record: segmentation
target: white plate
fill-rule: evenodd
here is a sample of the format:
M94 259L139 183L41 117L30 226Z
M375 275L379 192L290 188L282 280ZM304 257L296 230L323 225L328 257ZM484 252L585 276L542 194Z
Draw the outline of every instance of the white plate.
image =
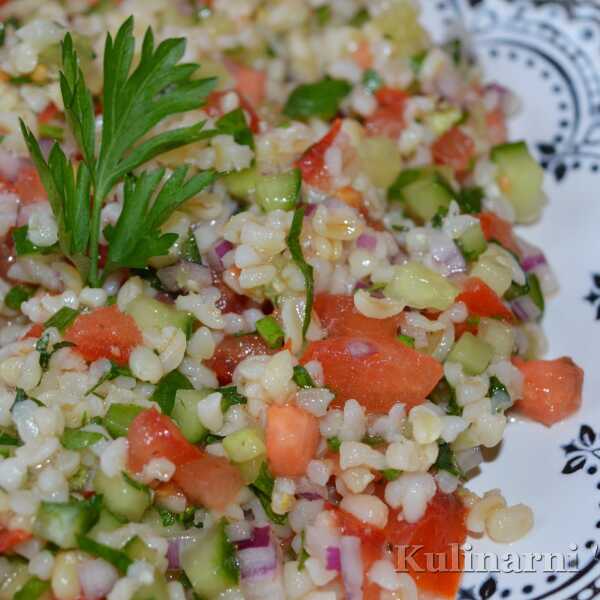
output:
M524 109L511 124L511 139L525 138L546 169L546 191L550 201L539 224L518 232L544 249L561 282L560 293L548 302L544 326L549 342L548 358L569 355L585 369L584 402L580 413L550 429L533 423L517 422L510 425L499 453L468 486L478 492L500 486L509 503L525 502L535 510L535 528L523 541L510 545L496 545L487 540L471 540L474 552L511 553L514 558L525 553L560 553L578 561L568 572L555 572L542 562L533 561L533 572L513 573L491 571L465 574L459 596L461 600L498 599L588 600L600 595L600 551L596 554L600 533L600 408L597 404L600 380L600 2L592 0L533 1L483 0L424 0L424 22L439 40L446 38L457 30L466 30L487 77L508 86L520 96ZM529 567L532 560L523 556L520 567Z

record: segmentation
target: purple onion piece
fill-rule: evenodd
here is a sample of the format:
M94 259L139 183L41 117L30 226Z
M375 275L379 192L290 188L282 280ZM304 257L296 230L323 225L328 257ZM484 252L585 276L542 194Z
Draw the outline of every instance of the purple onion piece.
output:
M367 250L374 251L376 247L377 243L377 239L372 234L363 233L357 238L356 245L359 248Z
M527 322L536 321L541 315L541 311L530 296L522 296L510 302L511 309L514 313L521 321Z
M178 538L174 538L169 540L167 553L168 567L169 570L180 570L181 568L180 556L181 552L181 540Z
M540 253L540 254L533 255L525 257L522 261L521 266L525 272L529 272L539 266L547 264L547 261L544 255Z
M227 240L220 240L214 244L214 249L217 256L222 259L226 254L234 248L233 244Z
M242 540L236 543L238 550L242 550L252 548L259 548L268 546L270 542L270 526L265 526L261 527L254 527L251 538L246 540Z
M341 571L341 552L339 547L330 546L326 548L326 569L329 570Z
M376 353L376 348L370 343L360 340L356 339L351 341L347 344L347 349L353 358L362 358L370 356Z

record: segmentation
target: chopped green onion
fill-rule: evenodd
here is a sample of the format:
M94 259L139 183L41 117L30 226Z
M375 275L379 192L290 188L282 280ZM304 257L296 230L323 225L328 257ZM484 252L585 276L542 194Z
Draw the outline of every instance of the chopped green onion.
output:
M140 405L115 403L111 404L104 417L104 426L113 438L126 436L131 424L137 415L144 410Z
M0 446L21 446L22 442L16 437L4 432L0 432Z
M50 582L41 580L37 577L31 577L25 584L14 596L14 600L37 600L45 594L50 589Z
M257 497L270 520L276 524L284 525L287 520L287 516L274 513L271 506L271 502L274 485L274 479L268 468L267 463L262 462L258 477L255 480L249 487Z
M123 552L106 545L98 542L86 536L78 536L77 541L80 549L89 554L105 560L115 566L120 572L125 573L133 561Z
M484 191L479 187L468 187L466 188L462 188L458 193L456 199L462 212L469 214L477 214L481 212L482 208L482 200L484 196Z
M280 348L284 342L284 333L281 327L275 318L270 315L260 319L256 323L256 329L269 348L273 349Z
M396 339L400 342L404 344L406 346L410 348L414 348L415 346L415 341L413 337L406 335L402 334L398 334Z
M394 481L400 476L401 472L400 470L391 468L387 468L389 469L385 469L381 472L384 478L388 481Z
M22 303L30 299L35 293L35 288L29 286L17 285L9 290L4 299L4 304L9 308L15 310L19 310Z
M438 457L434 466L439 471L440 469L460 478L464 476L458 467L454 453L449 445L444 442L439 445L439 450Z
M69 450L82 450L91 446L102 440L106 439L105 436L98 432L84 431L80 429L74 429L66 428L63 433L60 440L63 447Z
M306 368L300 365L293 366L293 380L299 387L307 389L316 387L316 386L312 378Z
M68 307L63 307L44 323L44 328L56 327L60 331L62 332L68 328L75 320L79 316L79 311Z
M333 452L339 452L339 451L341 444L341 440L336 436L334 436L330 438L327 438L327 445L329 449Z

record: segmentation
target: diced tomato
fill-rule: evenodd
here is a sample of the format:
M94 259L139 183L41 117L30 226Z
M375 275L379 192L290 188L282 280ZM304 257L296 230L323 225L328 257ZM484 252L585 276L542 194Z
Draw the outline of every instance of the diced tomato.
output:
M240 313L250 307L253 303L249 297L238 294L233 290L224 282L222 277L218 272L213 270L211 273L213 286L219 290L220 294L220 298L217 300L216 305L223 313Z
M450 166L457 174L463 173L469 170L471 166L471 162L475 155L475 145L472 139L458 127L454 127L437 139L432 146L432 153L434 161L438 164Z
M393 88L383 87L375 93L379 106L376 111L365 120L365 126L369 134L375 136L380 135L395 139L401 135L405 128L404 111L408 95L401 90Z
M330 176L325 161L325 153L334 142L341 130L342 124L342 119L336 119L333 123L328 133L321 139L307 149L297 162L297 167L301 169L303 181L313 186L321 188L328 188Z
M16 546L32 537L31 533L25 530L19 529L2 529L0 532L0 554L5 554L11 551Z
M256 69L231 61L227 61L226 65L229 71L233 76L236 81L236 89L242 96L248 100L253 107L258 107L264 101L266 90L266 72L262 70Z
M552 360L538 360L524 361L518 358L513 361L523 374L524 378L523 398L514 405L521 413L545 425L550 426L564 419L577 411L581 404L581 397L584 375L584 371L567 356Z
M187 497L192 503L212 509L221 510L230 504L234 502L243 485L242 477L239 470L224 458L203 453L201 456L178 467L174 475L174 481L180 486Z
M391 543L396 554L396 567L402 570L407 568L422 594L437 598L455 598L459 586L462 569L464 565L464 556L458 547L465 542L467 532L465 523L466 511L461 501L454 495L449 495L438 492L428 505L425 515L418 522L411 524L403 520L398 521L396 511L391 511L385 531L386 542ZM428 556L430 564L433 556L434 566L443 572L427 572ZM402 553L398 551L398 546L406 546L405 561L401 561ZM441 568L443 559L446 563L445 571ZM411 557L413 562L409 561L407 557ZM414 554L411 549L417 548Z
M404 403L411 407L422 403L441 378L443 371L441 364L431 357L406 346L393 338L360 335L335 337L311 343L303 355L301 362L306 363L313 359L321 362L324 372L325 385L335 391L336 397L331 406L342 407L346 400L353 398L371 412L387 413L396 402Z
M296 405L280 405L272 404L267 411L266 441L268 462L272 473L277 476L292 477L304 475L308 464L315 455L320 439L319 423L316 417Z
M122 312L115 306L98 308L89 313L80 315L66 332L65 339L75 345L77 351L87 360L91 362L101 358L108 358L121 365L127 365L132 348L142 343L142 336L133 318Z
M24 164L19 170L17 177L13 183L14 190L23 204L28 204L47 200L47 195L37 171L32 164Z
M318 294L315 299L314 308L319 317L322 325L327 331L330 336L395 336L403 320L403 314L384 319L375 319L364 316L356 309L352 296L328 294Z
M511 224L494 213L490 212L483 212L478 215L481 227L486 240L499 242L503 247L520 256L520 250L513 233L513 229Z
M43 111L38 114L38 123L47 123L55 118L60 112L59 110L53 102L50 102L44 109Z
M506 306L500 297L483 281L476 277L471 277L466 280L462 291L455 300L465 302L470 314L482 317L496 317L508 320L514 320L514 316L510 309Z
M221 98L232 90L228 90L226 91L215 91L211 93L207 99L205 106L203 107L207 114L213 118L217 118L223 115L223 111L221 109ZM240 106L248 116L250 120L249 126L253 133L257 133L259 129L260 120L256 112L251 104L243 95L238 92L239 102Z
M467 319L466 321L459 323L455 323L455 338L458 340L464 333L469 332L473 334L473 335L477 335L478 331L478 325L475 323Z
M213 355L205 364L216 373L220 385L226 385L231 382L233 373L238 364L248 356L266 354L272 354L276 351L269 348L264 341L259 335L251 334L246 335L234 336L227 336L218 344Z
M201 457L204 451L189 442L171 419L152 408L139 413L131 423L128 433L128 463L133 472L141 472L145 464L155 458L165 458L172 462L176 467Z
M488 135L490 142L493 146L505 143L507 140L508 135L506 123L505 114L501 107L497 107L486 114L485 120L486 122Z
M368 40L362 40L358 45L355 51L352 53L352 57L355 63L363 69L365 70L370 68L373 63L373 55L371 51L370 44Z
M36 323L31 326L28 331L24 334L22 339L33 338L39 338L42 334L44 330L44 328L42 324L38 324Z

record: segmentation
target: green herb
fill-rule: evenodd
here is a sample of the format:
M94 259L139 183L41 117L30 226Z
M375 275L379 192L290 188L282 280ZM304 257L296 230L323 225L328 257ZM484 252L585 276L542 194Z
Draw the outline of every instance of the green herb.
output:
M10 410L13 411L16 405L26 400L30 400L39 406L46 406L42 402L30 396L21 388L17 387L15 391L15 399L12 406Z
M220 392L222 396L221 405L222 412L225 414L231 406L236 405L247 404L247 398L243 395L239 393L236 386L229 386L231 387L220 388L216 391Z
M26 225L12 229L12 236L16 255L19 256L35 254L50 254L58 252L58 247L56 244L46 247L37 246L30 241L27 236L28 232L28 226Z
M176 518L175 514L168 510L157 505L157 510L161 520L163 527L170 527L176 523Z
M513 403L510 395L505 385L495 376L491 376L488 394L491 400L492 412L495 413L499 413L511 407Z
M427 56L428 52L427 50L423 50L418 53L411 56L410 59L410 66L412 70L415 75L419 75L422 68L424 62Z
M202 264L202 260L194 234L191 231L186 240L182 245L181 252L181 258L189 262L193 262L197 264Z
M104 435L98 432L84 431L80 429L76 429L66 428L63 433L60 440L63 447L69 450L82 450L91 446L102 440L106 439Z
M115 379L120 376L129 377L133 376L129 367L125 366L121 366L111 361L111 365L109 370L102 375L94 385L85 392L86 396L92 393L107 381L111 381Z
M60 85L66 118L83 158L75 177L75 169L59 145L55 143L46 162L37 140L21 120L21 128L32 159L38 171L59 227L59 239L61 251L75 263L91 286L98 287L104 275L118 268L145 266L148 257L167 253L177 234L161 234L160 227L179 205L211 183L215 177L212 172L199 173L186 181L187 166L176 169L151 202L165 173L163 169L144 172L137 177L128 174L165 152L213 135L211 131L203 131L204 122L148 136L149 132L166 118L199 108L214 87L215 79L195 79L196 64L178 64L185 51L185 39L166 39L155 48L152 30L148 29L143 40L139 62L132 72L134 53L133 18L129 17L121 26L114 40L110 34L106 38L103 65L104 76L102 105L104 110L100 143L96 144L96 120L92 95L86 85L71 35L67 33L62 44L62 67ZM110 244L107 263L102 274L99 269L100 216L103 204L113 188L126 177L123 210L114 228L109 229Z
M395 338L406 346L410 348L414 348L415 346L415 341L413 337L407 335L401 334L397 335Z
M364 71L362 79L362 85L372 93L374 93L381 88L384 84L382 77L373 69L368 69Z
M189 380L181 372L174 370L169 373L160 380L150 399L159 405L163 414L170 415L173 409L176 392L181 389L186 390L190 390L194 388Z
M455 392L453 388L451 388L451 393L448 402L446 410L447 414L453 416L462 416L463 411L463 407L460 406L457 401Z
M306 561L310 556L305 546L305 529L301 533L301 546L300 550L298 554L298 569L299 571L304 569Z
M41 123L38 128L38 131L41 138L52 139L58 141L63 141L64 137L64 129L59 126L46 123Z
M382 476L388 481L394 481L400 476L401 472L400 470L391 468L389 468L382 470Z
M246 117L242 108L238 108L219 118L215 124L219 132L225 134L232 135L236 143L254 148L254 141L253 134L246 121Z
M128 430L136 416L144 409L140 405L115 403L110 405L103 419L103 424L109 433L114 438L127 436Z
M445 44L445 49L450 55L455 65L459 65L462 61L463 55L463 43L461 39L457 38L451 40Z
M176 521L182 525L183 527L187 529L194 525L194 521L195 517L196 509L194 506L187 506L183 512L176 515Z
M530 290L527 280L524 285L519 285L512 281L510 288L504 293L504 300L511 301L528 294Z
M527 275L527 281L530 288L530 296L535 304L543 315L545 308L545 302L538 276L533 273Z
M320 27L323 27L329 23L331 19L332 15L331 7L327 4L320 6L315 10L315 15L317 23Z
M460 208L463 213L474 214L480 213L482 208L482 200L484 196L484 191L479 187L467 187L460 190L456 198Z
M300 365L293 366L293 381L300 387L305 389L310 388L314 388L316 386L312 378L306 368Z
M389 188L387 194L388 200L393 201L404 201L403 189L407 186L419 180L423 177L423 170L419 168L412 168L401 171Z
M122 475L125 481L132 487L137 490L142 491L150 495L150 490L149 486L142 483L128 475L128 473L122 470Z
M0 432L0 446L21 446L22 444L19 438L4 432Z
M72 491L76 491L83 490L86 486L88 482L89 475L89 471L85 466L80 466L75 473L68 479L69 487Z
M75 320L79 316L79 311L68 307L63 307L44 323L44 328L55 327L61 332L65 331Z
M339 451L341 444L341 440L336 436L334 436L330 438L327 438L327 445L329 449L333 452L339 452Z
M449 444L444 442L439 445L438 457L434 466L439 471L445 471L457 477L462 478L463 475L456 462L455 456Z
M431 393L430 398L432 402L444 408L448 415L457 416L462 416L462 408L457 403L454 389L449 384L445 378L442 378Z
M50 581L44 581L36 577L31 577L17 593L13 596L14 600L37 600L45 594L50 588Z
M43 370L47 370L50 360L51 354L48 350L49 339L49 335L46 331L37 341L35 347L36 351L40 353L39 363Z
M77 539L78 545L80 549L89 554L105 560L113 565L122 573L126 573L133 561L123 552L106 545L100 543L86 536L78 536Z
M376 435L367 434L362 440L362 443L366 444L372 447L375 447L380 446L385 443L385 439L383 437Z
M302 273L304 278L306 291L306 298L303 325L303 334L305 337L309 326L312 313L314 284L313 269L312 265L308 264L304 258L300 241L300 237L302 229L304 216L304 207L298 207L295 211L289 233L286 240L288 247L293 260Z
M145 268L133 269L131 270L134 275L138 276L148 283L153 288L159 291L164 292L169 292L164 286L157 275L155 269L148 267L143 267Z
M351 84L344 80L338 79L326 78L316 83L300 85L294 89L288 98L282 113L293 119L305 119L313 117L318 117L326 121L330 120L337 114L341 102L350 92L352 88Z
M448 213L448 208L444 206L441 206L431 220L432 227L437 229L441 229L443 225L443 220Z
M366 8L362 8L357 11L349 21L347 25L358 28L362 27L370 18L369 12Z
M214 443L218 443L222 441L224 438L224 436L220 436L215 434L206 434L202 440L203 445L206 446Z
M250 488L259 500L269 519L274 523L282 525L287 521L287 516L274 513L271 506L271 500L274 487L274 479L265 461L261 465L258 476L254 482L249 485Z
M29 286L17 285L9 290L4 299L4 304L9 308L15 310L19 310L22 303L30 299L35 293L35 288Z
M256 323L256 328L257 332L265 342L269 348L274 349L280 348L284 342L284 333L281 327L277 321L273 316L269 315L260 319Z

